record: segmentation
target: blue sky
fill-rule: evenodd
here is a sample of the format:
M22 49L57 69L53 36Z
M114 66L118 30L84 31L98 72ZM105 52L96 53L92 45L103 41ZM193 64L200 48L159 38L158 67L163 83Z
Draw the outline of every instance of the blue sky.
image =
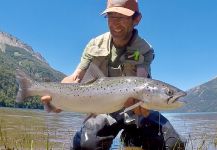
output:
M141 36L149 42L155 50L156 57L152 64L152 77L169 83L186 90L203 83L217 76L217 0L166 0L162 1L146 0L139 0L140 10L143 15L142 21L137 28ZM90 39L107 31L108 31L106 19L99 14L105 9L106 0L33 0L0 0L0 30L12 34L33 47L33 49L41 53L52 67L68 75L72 73L79 62L83 50Z

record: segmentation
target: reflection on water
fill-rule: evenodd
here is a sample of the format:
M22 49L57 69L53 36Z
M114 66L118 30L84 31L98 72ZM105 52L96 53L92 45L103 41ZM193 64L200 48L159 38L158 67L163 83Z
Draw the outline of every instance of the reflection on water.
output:
M28 110L14 109L0 108L0 133L6 133L8 138L7 140L11 142L16 144L19 138L24 136L23 133L28 134L28 138L35 142L40 141L42 147L46 148L46 139L50 142L53 149L68 149L70 145L70 141L75 131L79 129L85 116L86 115L68 112L64 112L57 114L50 113L50 114L43 111L35 110ZM180 134L188 139L188 149L196 149L201 146L203 146L202 149L206 148L210 150L215 150L214 144L208 146L210 142L215 142L212 140L217 139L217 113L196 113L192 114L164 113L164 116L168 118L175 128ZM0 150L3 145L2 138L0 135ZM202 143L204 139L207 142ZM41 135L47 135L45 137Z

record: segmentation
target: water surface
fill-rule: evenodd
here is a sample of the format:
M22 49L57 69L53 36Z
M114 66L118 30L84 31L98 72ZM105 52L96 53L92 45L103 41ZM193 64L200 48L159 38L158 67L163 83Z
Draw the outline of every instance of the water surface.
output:
M57 114L51 113L47 113L42 110L26 110L22 109L0 108L0 150L6 145L11 148L26 149L30 149L31 145L34 149L44 149L48 148L55 149L69 149L70 143L75 131L79 130L83 120L86 116L84 114L80 114L68 112L64 112ZM217 150L214 145L217 144L217 113L164 113L164 116L168 118L178 133L184 137L188 140L187 150L197 149L201 147L201 150ZM118 148L118 142L116 139L115 144Z

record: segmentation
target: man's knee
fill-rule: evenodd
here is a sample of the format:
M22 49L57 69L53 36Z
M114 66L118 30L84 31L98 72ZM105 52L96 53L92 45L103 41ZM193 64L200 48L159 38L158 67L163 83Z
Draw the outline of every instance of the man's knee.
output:
M100 149L104 150L109 149L112 143L112 141L114 137L113 135L109 135L99 136L97 134L98 132L104 130L105 125L106 126L110 126L111 118L110 116L106 115L98 115L98 116L91 118L88 119L83 125L80 131L76 132L76 133L72 142L73 142L72 147L74 147L70 149L74 150L78 150L82 149L89 150L96 149Z

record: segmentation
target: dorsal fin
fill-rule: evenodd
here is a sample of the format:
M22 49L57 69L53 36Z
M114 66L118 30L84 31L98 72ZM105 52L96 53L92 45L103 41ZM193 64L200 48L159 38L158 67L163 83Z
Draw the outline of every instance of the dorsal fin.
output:
M106 77L105 76L99 68L93 63L91 63L88 68L83 78L80 83L85 83L85 84L94 82L95 81L100 78Z

